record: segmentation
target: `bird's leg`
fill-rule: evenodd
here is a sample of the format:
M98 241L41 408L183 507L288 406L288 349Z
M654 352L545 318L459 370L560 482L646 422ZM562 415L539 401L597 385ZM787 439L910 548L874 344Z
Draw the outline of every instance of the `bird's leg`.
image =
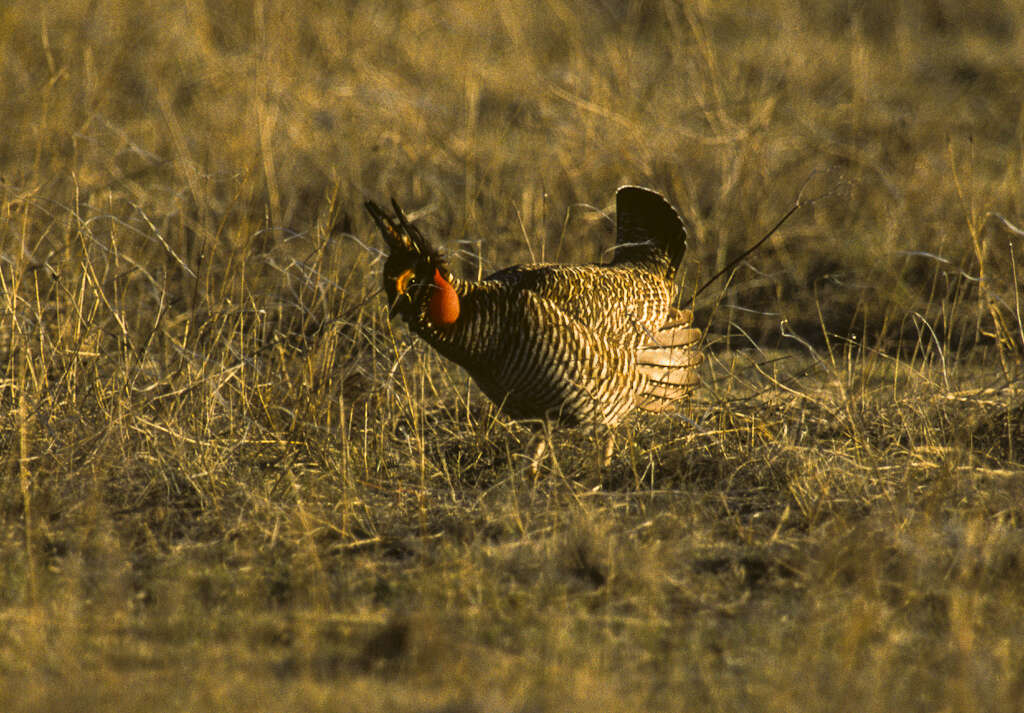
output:
M606 429L606 440L603 452L602 467L609 467L614 451L615 445L614 432L610 429Z
M539 438L533 450L533 454L529 464L529 471L532 477L536 478L538 474L541 459L546 453L548 446L546 434Z
M522 456L527 460L526 470L534 480L538 475L542 461L547 455L555 465L554 454L550 444L551 434L550 422L538 421L531 424L532 438L534 442L532 448L528 446Z

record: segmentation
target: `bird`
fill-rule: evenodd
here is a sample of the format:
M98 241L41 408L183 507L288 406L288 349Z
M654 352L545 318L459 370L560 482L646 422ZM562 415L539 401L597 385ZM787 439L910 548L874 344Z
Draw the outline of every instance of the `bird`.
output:
M693 326L693 311L673 307L677 292L675 277L686 248L686 230L678 213L658 191L627 184L616 190L616 238L609 262L590 264L533 263L509 266L476 281L455 276L446 258L411 221L392 197L392 215L371 200L364 204L389 250L381 275L391 318L400 317L411 330L444 357L462 367L490 400L514 419L540 420L567 426L588 425L611 428L636 409L657 412L671 410L697 386L702 331Z

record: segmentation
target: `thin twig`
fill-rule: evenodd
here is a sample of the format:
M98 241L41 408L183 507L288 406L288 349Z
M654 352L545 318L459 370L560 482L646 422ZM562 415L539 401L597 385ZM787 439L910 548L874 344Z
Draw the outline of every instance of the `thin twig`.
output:
M709 279L689 298L683 307L690 307L700 294L723 275L730 271L755 251L782 227L795 212L804 206L812 204L836 192L845 181L839 181L827 191L811 198L804 198L803 193L810 180L819 171L814 171L807 178L802 185L794 202L787 212L778 220L770 230L755 243Z

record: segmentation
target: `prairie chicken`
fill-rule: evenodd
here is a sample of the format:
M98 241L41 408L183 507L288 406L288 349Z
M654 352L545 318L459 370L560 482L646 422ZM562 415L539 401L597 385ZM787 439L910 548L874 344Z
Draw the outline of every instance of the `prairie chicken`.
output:
M676 291L673 279L685 251L685 229L677 213L658 192L625 185L616 191L617 233L612 262L591 265L537 264L509 266L479 281L459 279L452 273L446 260L408 219L393 199L394 217L372 201L365 204L391 252L383 268L383 283L390 305L390 316L400 315L412 330L447 358L463 367L488 397L514 418L553 419L567 425L586 424L612 426L633 409L665 411L694 388L702 355L697 346L702 333L691 325L692 313L671 307Z

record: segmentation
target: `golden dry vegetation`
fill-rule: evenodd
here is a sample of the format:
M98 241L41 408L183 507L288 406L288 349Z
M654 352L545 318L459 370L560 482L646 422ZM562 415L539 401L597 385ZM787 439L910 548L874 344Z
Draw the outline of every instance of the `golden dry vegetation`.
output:
M25 711L975 711L1012 713L1024 709L1024 334L1021 302L1024 229L1024 6L1017 2L599 1L424 2L14 0L0 10L0 710ZM628 181L665 192L691 223L683 298L762 235L802 196L802 206L770 241L696 298L709 356L699 392L676 415L636 418L620 428L613 463L600 466L589 434L551 430L552 457L532 473L525 458L536 434L494 412L464 376L387 320L379 283L382 245L360 205L394 195L467 275L530 259L597 260L610 241L614 188Z

